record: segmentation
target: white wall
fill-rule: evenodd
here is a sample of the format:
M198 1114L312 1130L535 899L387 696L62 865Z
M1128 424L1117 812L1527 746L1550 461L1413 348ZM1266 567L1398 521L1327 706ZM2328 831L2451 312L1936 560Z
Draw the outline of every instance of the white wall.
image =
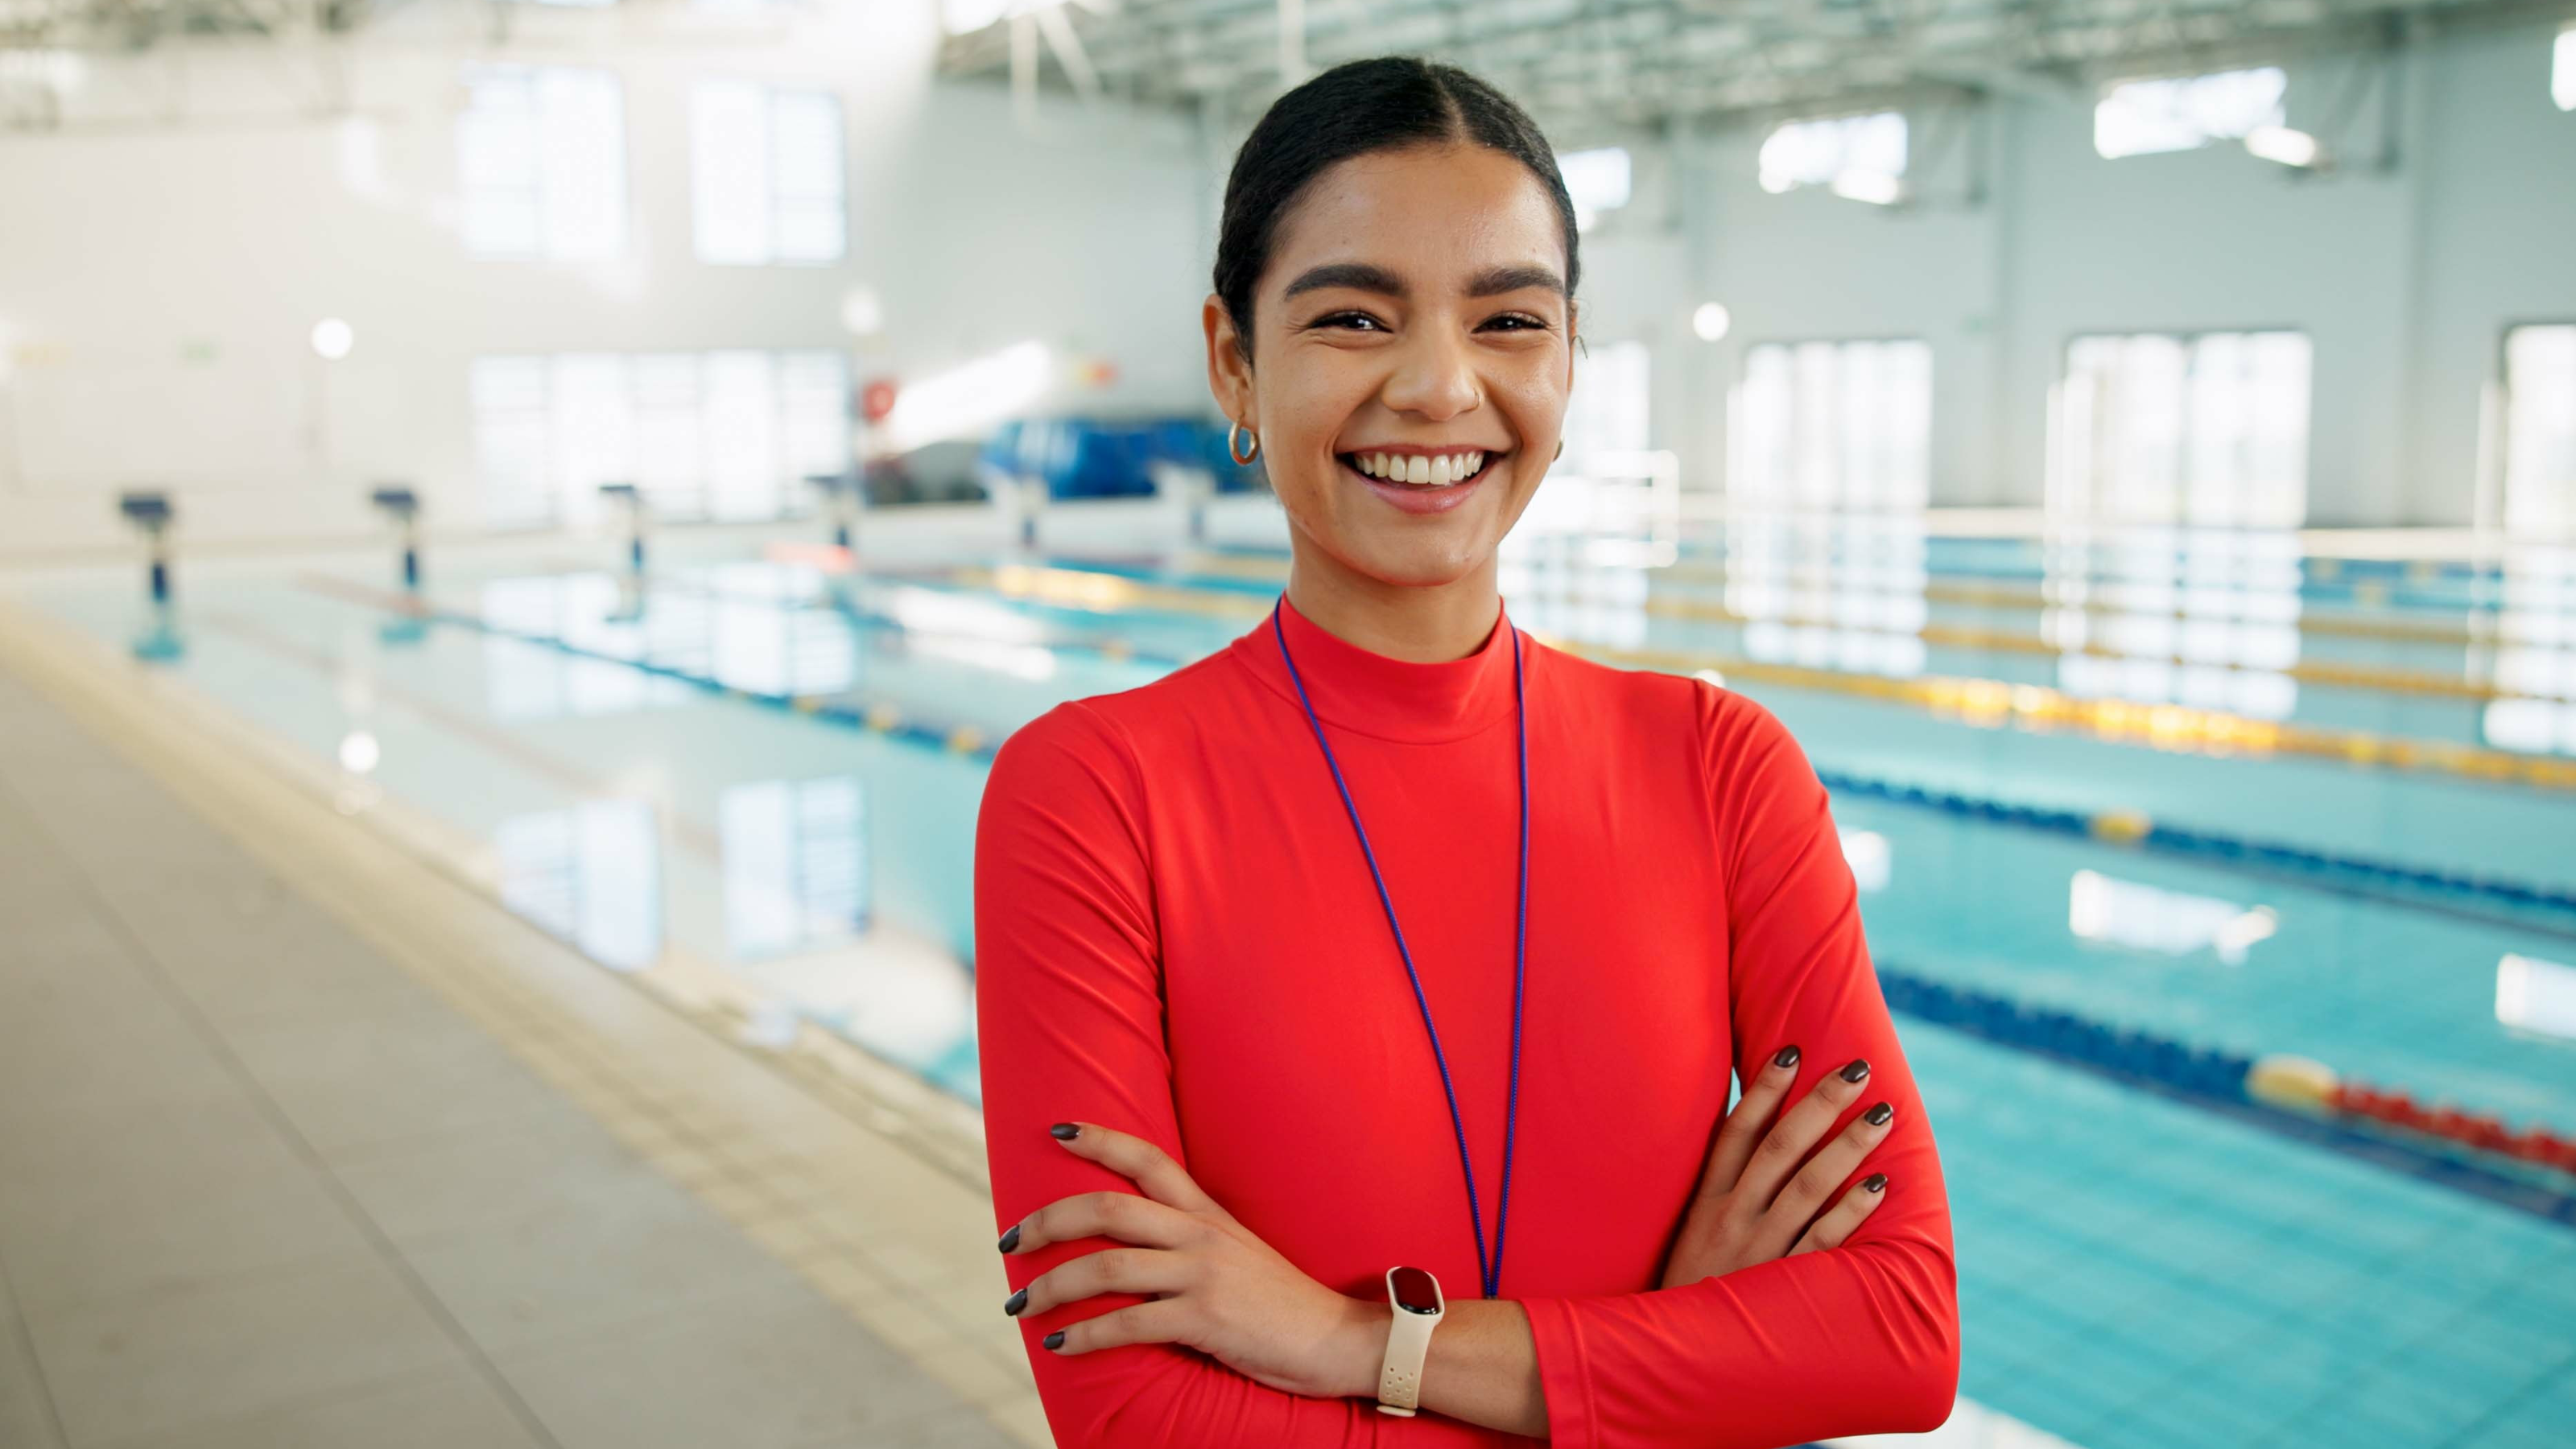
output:
M2395 169L2375 170L2383 113L2367 97L2340 133L2331 124L2362 61L2349 57L2290 62L2289 123L2317 130L2345 156L2335 176L2297 176L2229 147L2105 162L2091 150L2091 92L1999 96L1988 105L1985 156L1951 113L1911 112L1921 204L1891 212L1811 191L1770 196L1755 181L1761 125L1732 124L1676 141L1680 249L1668 255L1643 245L1637 218L1615 218L1589 247L1587 290L1669 298L1652 333L1658 373L1685 380L1677 409L1658 386L1658 444L1682 451L1693 487L1716 486L1724 455L1724 394L1750 344L1811 338L1922 337L1935 349L1934 500L1943 505L2036 505L2042 496L2046 393L2069 338L2086 332L2289 327L2308 331L2315 345L2309 517L2319 525L2471 522L2480 387L2497 373L2501 333L2509 323L2576 319L2576 115L2558 112L2549 97L2550 23L2434 35L2410 48L2396 66ZM1698 344L1686 328L1690 309L1704 299L1728 304L1736 325L1721 344Z
M123 63L97 61L61 133L0 136L0 558L123 544L113 494L146 483L174 488L186 537L198 543L366 536L365 485L384 478L419 484L434 528L470 531L479 510L465 383L471 358L495 353L847 346L857 378L913 376L1032 337L1118 366L1117 382L1058 398L1067 408L1207 410L1194 313L1204 286L1194 137L1187 123L1044 99L1034 135L1018 125L1003 89L928 82L931 6L837 7L845 15L679 34L636 16L532 14L510 46L389 25L348 51L336 78L327 57L283 47L169 50ZM633 227L626 261L580 267L467 256L456 235L457 66L470 58L609 65L623 78ZM699 76L769 77L834 87L844 99L851 202L851 252L839 266L730 268L697 263L690 228L687 90ZM854 339L838 319L844 293L863 283L884 298L883 336ZM358 346L345 362L323 364L306 339L325 315L352 322Z
M413 479L450 530L476 517L465 380L471 358L493 352L852 346L857 377L910 376L1032 336L1117 363L1120 381L1065 405L1208 410L1197 320L1233 135L1047 95L1036 134L1021 129L1002 90L928 83L928 4L863 7L866 19L676 37L610 15L531 15L510 47L390 26L345 56L347 119L312 119L316 86L271 47L235 56L175 50L95 71L65 134L0 136L0 558L122 543L109 500L119 487L175 485L190 538L215 541L365 536L364 483ZM1754 180L1761 125L1742 122L1655 136L1558 133L1563 148L1619 141L1636 154L1637 199L1585 236L1584 330L1596 343L1638 338L1654 349L1656 443L1682 453L1689 487L1722 485L1725 392L1751 343L1810 338L1920 336L1935 349L1934 500L1945 505L2038 503L2048 391L2069 337L2092 331L2295 326L2316 342L2309 517L2321 524L2468 523L2480 397L2508 322L2576 319L2576 121L2548 99L2549 26L2535 23L2434 35L2408 47L2394 77L2395 169L2374 169L2383 110L2368 92L2342 131L2332 125L2358 59L2291 62L2290 121L2324 131L2346 164L2332 177L2296 177L2231 148L2104 162L2091 151L2090 91L2021 93L1912 116L1919 204L1887 211L1812 192L1770 196ZM624 79L637 248L627 263L589 268L474 260L457 244L453 122L460 60L494 57L611 63ZM852 255L834 268L712 268L693 260L685 154L687 86L699 75L773 76L835 85L849 120ZM884 297L884 336L852 340L837 321L842 294L860 283ZM305 341L325 314L356 325L357 354L326 368ZM1717 345L1692 337L1690 310L1706 299L1731 307L1735 330Z

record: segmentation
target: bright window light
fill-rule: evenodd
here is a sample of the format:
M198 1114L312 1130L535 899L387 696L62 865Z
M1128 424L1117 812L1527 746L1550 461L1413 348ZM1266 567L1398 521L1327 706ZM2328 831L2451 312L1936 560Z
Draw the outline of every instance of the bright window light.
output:
M2250 154L2288 167L2302 169L2316 166L2323 154L2321 145L2313 135L2287 127L2266 125L2257 127L2247 133L2243 143Z
M2096 106L2096 152L2108 159L2195 149L2217 140L2241 140L2260 128L2283 125L2286 73L2276 66L2193 76L2132 81L2114 85Z
M727 940L737 958L759 959L845 940L865 931L871 915L866 811L859 781L851 775L798 781L778 780L729 786L718 799Z
M1031 13L1055 7L1061 0L941 0L942 27L950 34L966 34L981 30L1007 17Z
M802 479L850 467L849 363L845 353L819 351L561 355L477 359L470 372L474 440L487 526L498 529L582 525L597 517L601 483L633 483L654 518L759 522L798 513L809 495Z
M468 251L486 257L597 261L622 255L626 248L628 203L622 94L618 78L609 70L474 64L462 73L468 99L456 122L463 238Z
M1896 677L1918 675L1926 668L1928 556L1922 509L1928 502L1933 358L1923 340L1762 343L1746 350L1744 378L1729 395L1725 604L1744 619L1743 650L1756 659Z
M1741 501L1799 508L1839 510L1912 509L1928 504L1932 357L1927 343L1917 340L1759 344L1748 351L1736 403L1736 444L1729 492Z
M1631 197L1631 157L1625 147L1609 147L1570 153L1559 157L1559 166L1577 214L1578 229L1588 228L1601 213L1626 206Z
M1713 342L1722 340L1731 329L1731 313L1722 303L1708 302L1697 307L1692 314L1692 324L1695 335L1704 341Z
M777 89L747 82L705 80L695 88L692 110L692 166L696 250L701 261L720 265L809 264L839 261L845 254L847 233L842 119L839 98L827 91Z
M2510 953L2501 958L2498 969L2495 1011L2498 1022L2510 1028L2576 1041L2576 967Z
M1768 192L1781 193L1803 186L1827 186L1841 194L1882 204L1895 199L1908 161L1908 126L1901 112L1882 113L1786 123L1770 133L1759 150L1758 167L1760 184Z
M906 380L884 425L886 443L901 452L932 442L971 435L1027 407L1045 394L1055 377L1051 352L1041 341L1027 341L921 380Z
M2187 956L2208 948L2223 965L2244 965L2250 946L2277 934L2278 917L2269 907L2246 908L2232 902L2121 880L2088 869L2073 873L2070 890L2069 929L2076 937L2172 956Z
M2552 91L2554 101L2561 111L2576 111L2576 27L2558 34L2554 48Z

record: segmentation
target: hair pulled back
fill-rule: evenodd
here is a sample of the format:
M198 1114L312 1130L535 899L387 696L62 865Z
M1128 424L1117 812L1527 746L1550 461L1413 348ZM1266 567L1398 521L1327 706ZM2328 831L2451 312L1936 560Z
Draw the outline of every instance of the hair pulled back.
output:
M1473 144L1517 159L1537 178L1558 211L1566 255L1565 283L1570 297L1579 279L1575 209L1549 144L1526 112L1490 84L1459 68L1405 55L1352 60L1322 72L1279 97L1258 122L1236 155L1226 189L1213 275L1214 287L1236 329L1239 349L1251 358L1254 296L1283 218L1317 177L1341 160L1420 145Z

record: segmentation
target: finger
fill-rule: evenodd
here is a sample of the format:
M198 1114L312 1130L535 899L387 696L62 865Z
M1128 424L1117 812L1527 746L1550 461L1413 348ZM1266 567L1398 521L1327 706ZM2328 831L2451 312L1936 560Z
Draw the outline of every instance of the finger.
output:
M1066 1150L1099 1163L1135 1181L1147 1197L1186 1211L1205 1211L1215 1208L1214 1201L1201 1191L1180 1164L1161 1148L1137 1136L1091 1123L1058 1124L1051 1131ZM1060 1132L1066 1126L1075 1129L1070 1137Z
M1777 1240L1785 1246L1823 1208L1838 1184L1847 1180L1870 1151L1883 1141L1892 1128L1893 1105L1881 1100L1856 1117L1806 1161L1765 1212L1766 1222L1777 1221Z
M1717 1197L1732 1191L1768 1125L1796 1079L1800 1049L1793 1044L1776 1053L1744 1086L1741 1097L1720 1124L1700 1185L1702 1196Z
M1135 1194L1115 1190L1073 1195L1046 1205L1021 1221L1012 1252L1023 1255L1046 1245L1104 1236L1140 1247L1171 1249L1193 1242L1201 1226L1186 1213Z
M1111 1248L1081 1255L1037 1276L1005 1301L1005 1314L1020 1316L1107 1293L1120 1292L1156 1295L1181 1291L1190 1285L1191 1265L1185 1257L1169 1251L1135 1248Z
M1783 1112L1753 1153L1738 1183L1737 1198L1764 1210L1829 1130L1836 1119L1864 1091L1870 1067L1865 1059L1855 1059L1839 1069L1826 1074L1814 1088Z
M1131 1344L1182 1342L1195 1312L1180 1299L1165 1299L1118 1309L1062 1328L1045 1336L1040 1344L1059 1354L1075 1354Z
M1884 1189L1888 1180L1884 1173L1873 1173L1845 1193L1842 1199L1807 1230L1790 1250L1790 1255L1839 1247L1885 1198Z

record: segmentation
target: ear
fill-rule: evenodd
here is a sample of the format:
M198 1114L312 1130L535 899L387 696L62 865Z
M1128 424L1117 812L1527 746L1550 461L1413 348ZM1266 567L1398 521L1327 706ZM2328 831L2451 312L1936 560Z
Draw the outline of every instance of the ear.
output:
M1212 292L1203 304L1203 330L1206 342L1208 375L1212 396L1227 418L1257 431L1258 419L1254 411L1251 369L1232 319L1220 296Z

